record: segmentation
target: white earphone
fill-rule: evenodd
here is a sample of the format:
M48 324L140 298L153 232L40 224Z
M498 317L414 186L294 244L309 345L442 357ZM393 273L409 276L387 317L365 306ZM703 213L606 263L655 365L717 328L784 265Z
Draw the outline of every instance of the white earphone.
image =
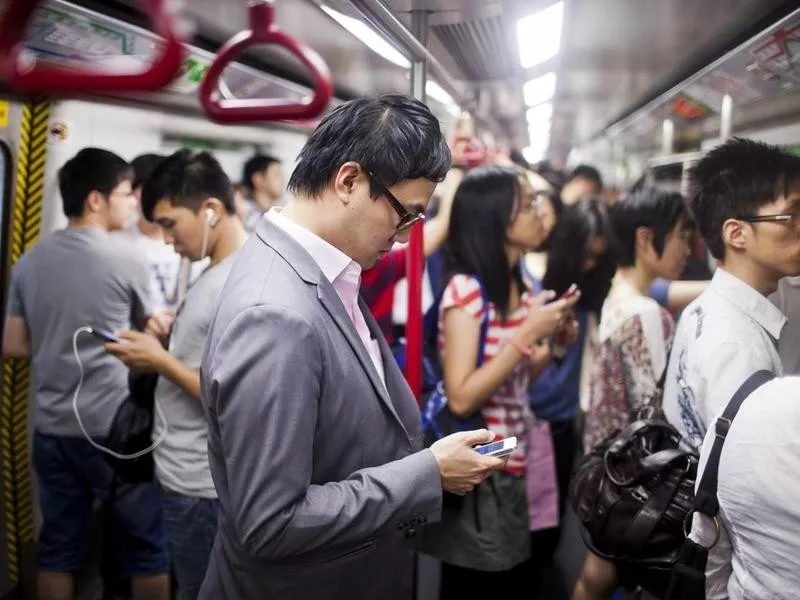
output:
M214 210L210 208L205 209L206 221L208 225L213 227L216 223Z

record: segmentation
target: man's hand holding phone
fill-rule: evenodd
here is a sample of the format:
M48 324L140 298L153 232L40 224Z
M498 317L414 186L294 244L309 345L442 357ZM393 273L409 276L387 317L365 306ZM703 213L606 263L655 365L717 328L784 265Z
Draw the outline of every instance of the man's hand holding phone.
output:
M495 434L485 429L456 433L441 439L431 445L430 449L438 464L444 490L454 494L463 495L469 492L477 485L487 478L492 472L505 466L508 457L499 458L483 455L475 451L474 446L490 443L494 438Z

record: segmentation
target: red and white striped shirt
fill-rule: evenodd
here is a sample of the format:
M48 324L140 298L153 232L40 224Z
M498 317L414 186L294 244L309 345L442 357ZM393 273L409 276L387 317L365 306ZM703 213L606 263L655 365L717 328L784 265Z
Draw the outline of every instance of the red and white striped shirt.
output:
M498 439L516 436L518 446L510 456L505 471L521 476L525 474L525 461L529 428L534 418L528 406L527 391L530 384L530 366L527 360L519 362L512 372L482 408L481 413L487 424L488 429L496 434ZM452 308L462 309L480 322L484 317L484 304L478 280L472 275L459 274L452 277L446 287L440 305L438 342L440 351L444 356L444 332L443 321L445 311ZM503 321L493 303L489 302L489 323L484 354L484 364L493 358L508 341L528 315L530 296L525 292L520 306Z

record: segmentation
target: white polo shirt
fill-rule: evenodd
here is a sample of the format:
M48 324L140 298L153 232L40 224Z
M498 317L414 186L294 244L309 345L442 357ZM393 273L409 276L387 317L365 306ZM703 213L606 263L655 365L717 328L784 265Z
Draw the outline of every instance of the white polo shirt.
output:
M720 460L718 486L721 525L720 540L710 552L706 573L706 599L711 600L795 600L800 594L800 481L800 377L793 376L776 379L763 385L745 400L731 427L724 444ZM715 528L708 518L694 518L692 537L708 545L714 541ZM704 468L716 435L711 427L702 446L700 473Z
M666 417L690 445L699 449L710 423L721 412L740 385L754 372L765 368L778 376L784 374L777 344L787 319L778 308L759 292L721 268L717 268L709 287L683 311L675 335L664 387L663 406Z
M786 374L800 375L800 277L787 277L780 281L778 290L769 299L787 316L788 321L782 333L778 347Z

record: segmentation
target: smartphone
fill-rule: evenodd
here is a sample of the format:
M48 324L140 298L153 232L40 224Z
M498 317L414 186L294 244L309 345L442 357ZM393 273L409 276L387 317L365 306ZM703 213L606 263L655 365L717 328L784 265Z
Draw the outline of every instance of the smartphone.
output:
M569 287L560 297L560 299L567 299L571 297L577 293L578 289L578 285L574 283L569 286Z
M476 452L483 455L497 457L503 457L513 452L517 445L517 438L513 436L508 438L487 444L477 446L474 448Z
M92 327L90 329L90 333L96 337L104 342L118 343L122 343L122 340L114 334L100 328Z

